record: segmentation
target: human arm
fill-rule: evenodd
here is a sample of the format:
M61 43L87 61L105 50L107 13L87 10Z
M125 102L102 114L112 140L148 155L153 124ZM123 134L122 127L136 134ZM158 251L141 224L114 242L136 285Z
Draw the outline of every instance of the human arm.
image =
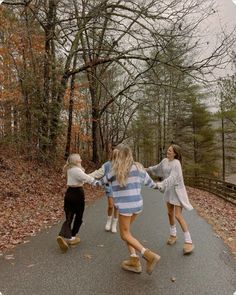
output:
M144 185L149 187L151 188L158 189L157 183L155 183L146 171L143 171L143 183Z
M158 185L158 189L163 192L172 188L179 185L182 181L183 182L182 168L180 163L179 160L173 160L175 161L170 174L167 178L162 181L157 183Z
M163 159L160 163L154 166L151 166L147 168L146 169L147 172L159 177L163 177L162 165L164 160Z
M107 175L104 175L103 177L98 180L96 180L96 184L100 186L103 186L108 184L109 183Z
M88 175L94 178L99 179L103 177L105 173L104 167L102 165L102 167L96 170L89 174Z
M81 168L77 167L70 169L70 171L68 172L72 178L79 182L84 183L88 183L94 185L96 182L95 178L85 173Z

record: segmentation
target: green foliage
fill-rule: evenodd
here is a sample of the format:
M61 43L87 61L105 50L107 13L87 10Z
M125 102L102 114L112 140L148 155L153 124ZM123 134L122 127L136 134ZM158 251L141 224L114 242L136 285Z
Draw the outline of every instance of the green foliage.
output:
M216 151L214 145L214 133L211 122L212 116L203 102L205 98L202 87L195 82L190 78L189 73L184 73L180 69L187 61L184 51L185 44L180 43L176 43L172 40L166 49L165 54L158 54L157 59L163 63L157 62L154 68L146 77L146 79L150 85L147 89L143 105L146 105L139 112L132 128L132 134L135 134L135 149L138 153L139 160L148 159L148 163L158 162L165 156L166 150L172 142L179 144L182 148L184 157L184 168L186 173L194 175L211 175L217 170L216 165Z

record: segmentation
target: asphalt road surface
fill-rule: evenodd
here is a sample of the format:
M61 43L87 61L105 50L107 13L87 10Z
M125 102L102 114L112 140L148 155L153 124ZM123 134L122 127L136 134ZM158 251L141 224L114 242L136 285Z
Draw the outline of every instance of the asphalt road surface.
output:
M186 212L184 214L189 226L195 246L195 252L188 256L183 256L182 249L184 240L179 226L177 226L178 234L178 242L172 246L165 245L169 230L165 205L161 193L154 190L145 188L143 192L144 200L144 210L133 224L133 234L147 247L161 255L161 259L151 276L145 273L145 260L141 260L144 269L141 275L125 271L120 268L120 263L129 256L124 242L119 238L119 234L113 234L104 230L106 218L106 198L97 201L85 209L84 222L80 230L81 243L77 246L68 250L67 254L62 254L56 242L56 238L61 224L43 231L34 237L30 238L30 242L19 245L12 251L7 253L11 259L6 259L6 255L0 257L0 295L117 295L134 295L138 294L149 295L233 295L236 290L236 261L222 241L213 231L211 226L198 216L196 211Z

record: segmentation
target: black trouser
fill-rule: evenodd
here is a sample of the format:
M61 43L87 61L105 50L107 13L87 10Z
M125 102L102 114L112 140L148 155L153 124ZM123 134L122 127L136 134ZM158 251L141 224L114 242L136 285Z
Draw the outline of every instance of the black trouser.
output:
M60 232L59 235L65 238L70 239L73 235L74 237L78 233L83 220L82 221L85 206L85 202L84 191L82 187L68 187L68 188L65 194L64 203L64 209L66 217L66 221L63 224ZM73 225L72 227L72 223L73 221Z

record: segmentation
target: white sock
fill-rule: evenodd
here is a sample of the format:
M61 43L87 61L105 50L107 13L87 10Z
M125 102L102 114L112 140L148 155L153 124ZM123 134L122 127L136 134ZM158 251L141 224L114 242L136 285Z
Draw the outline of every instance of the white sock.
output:
M112 214L111 216L107 216L107 221L111 221L112 219Z
M142 248L141 250L141 254L144 255L144 253L146 250L146 248Z
M185 232L184 231L184 236L186 244L187 243L192 243L191 235L190 235L189 231Z
M136 253L133 253L129 256L134 257L138 257Z
M174 225L170 225L170 235L172 236L176 236L177 232L175 223Z

